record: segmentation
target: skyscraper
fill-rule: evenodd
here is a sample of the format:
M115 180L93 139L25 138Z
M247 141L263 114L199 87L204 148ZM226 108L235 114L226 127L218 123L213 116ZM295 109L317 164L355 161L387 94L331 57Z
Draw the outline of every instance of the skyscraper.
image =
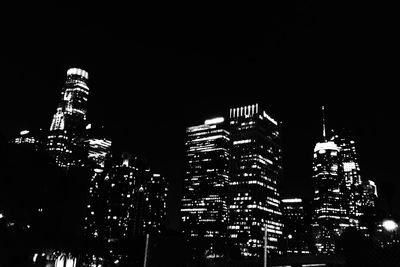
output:
M57 165L63 168L67 168L73 165L77 165L80 160L80 158L84 153L82 149L84 143L82 139L83 138L86 125L87 101L88 101L89 89L87 85L88 77L88 73L82 69L72 68L67 71L67 79L61 91L61 99L51 124L47 142L47 149L52 157L54 158Z
M341 166L343 178L346 186L345 189L345 197L347 201L347 213L349 218L349 222L350 226L357 227L359 226L359 219L361 215L361 208L362 202L360 189L361 185L361 178L360 169L357 152L356 153L355 141L350 138L350 134L346 131L342 131L341 133L334 134L330 139L340 148Z
M340 235L344 228L349 225L349 220L347 212L346 185L343 176L343 171L340 153L340 147L333 141L327 141L325 126L325 118L323 124L323 141L316 144L314 149L313 164L313 182L314 186L313 209L313 234L318 252L326 254L333 253L335 248L335 240Z
M230 219L229 226L229 235L233 242L240 250L243 257L260 257L263 253L265 227L267 228L268 246L268 254L279 253L278 242L282 234L282 216L280 205L279 185L282 174L282 152L280 134L280 124L256 104L230 109L230 129L232 144L232 169L230 185L229 215Z
M144 218L145 222L144 232L151 234L161 234L164 230L166 225L167 205L168 187L168 183L165 177L158 173L152 173L149 168L148 175L146 179L144 191L144 195L146 204L146 210Z
M310 254L312 251L312 246L311 221L311 210L307 202L300 198L288 198L282 200L283 221L284 227L282 245L284 253L289 255Z
M182 224L182 230L189 240L195 243L195 247L199 249L198 256L207 256L204 254L213 252L216 246L222 247L226 241L228 221L228 208L227 201L228 195L230 156L230 135L226 128L223 117L206 120L204 124L187 128L186 132L187 136L186 147L186 170L184 182L184 187L181 212Z

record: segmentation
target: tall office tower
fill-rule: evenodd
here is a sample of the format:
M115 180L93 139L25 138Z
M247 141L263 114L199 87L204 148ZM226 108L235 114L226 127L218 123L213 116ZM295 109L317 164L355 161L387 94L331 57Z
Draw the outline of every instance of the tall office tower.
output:
M357 227L359 226L359 219L361 215L361 204L362 206L360 189L361 183L361 177L359 164L355 146L355 142L350 137L350 133L343 131L342 133L333 135L331 139L340 149L341 162L346 189L345 196L347 200L347 211L349 218L349 222L350 226Z
M282 152L280 134L280 124L256 104L247 106L230 109L230 129L232 144L232 169L230 185L230 193L229 214L230 220L228 229L230 238L234 245L240 249L242 256L247 257L259 257L263 255L264 237L266 231L268 254L279 253L278 242L282 235L282 215L280 207L280 200L279 185L282 174Z
M168 193L168 183L165 177L160 174L150 172L150 174L146 179L144 194L145 199L147 203L147 207L145 217L145 233L154 234L161 234L165 227L166 223L166 211L167 206L166 205Z
M334 141L327 141L325 126L325 117L323 123L323 142L318 142L314 148L313 165L313 182L314 186L313 209L313 234L316 246L319 253L329 254L334 252L336 239L341 233L343 229L349 225L349 219L347 213L347 201L345 193L346 187L343 177L343 171L340 153L340 148Z
M308 203L304 201L300 198L289 198L287 199L282 199L283 225L284 223L283 238L283 243L282 245L284 254L293 255L306 254L310 254L312 250L312 246L311 219L311 207L309 207Z
M67 71L67 79L61 91L61 98L56 112L53 117L47 142L47 149L52 157L54 158L57 165L63 168L67 168L73 165L78 165L80 160L84 153L83 144L83 140L86 123L87 104L89 92L89 89L87 85L88 77L88 73L82 69L72 68Z
M187 136L186 147L186 172L184 182L184 187L181 212L182 226L182 231L194 245L198 249L197 256L203 255L218 250L216 247L222 247L226 241L226 231L228 224L228 207L227 203L229 179L230 151L230 135L225 126L224 119L222 117L206 120L204 124L187 128L186 132Z

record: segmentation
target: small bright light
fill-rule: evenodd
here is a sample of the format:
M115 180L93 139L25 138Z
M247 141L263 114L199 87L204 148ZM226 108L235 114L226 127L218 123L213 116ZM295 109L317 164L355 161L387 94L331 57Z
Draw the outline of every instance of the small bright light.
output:
M385 220L384 222L383 220L382 226L383 226L385 230L389 231L393 231L397 229L398 228L398 224L395 221L391 220Z
M29 131L28 130L24 130L20 132L20 135L25 135L29 133Z
M301 203L302 201L302 199L298 198L294 198L290 199L282 199L282 202L285 203Z
M205 121L205 124L216 124L224 122L224 118L222 117L219 117L211 119Z
M0 219L4 217L4 216L1 212L0 215Z
M293 237L290 233L288 236L289 239L292 239Z

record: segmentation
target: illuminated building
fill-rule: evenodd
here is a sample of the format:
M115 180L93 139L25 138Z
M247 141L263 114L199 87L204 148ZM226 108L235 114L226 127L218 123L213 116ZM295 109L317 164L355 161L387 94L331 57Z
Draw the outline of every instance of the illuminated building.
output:
M89 203L87 207L87 215L85 219L85 232L89 238L97 240L105 245L109 252L109 259L113 260L120 260L126 256L121 250L121 244L130 240L135 237L139 237L143 236L147 233L155 235L160 234L164 227L166 215L167 184L166 180L162 175L154 173L139 159L128 153L124 153L115 157L107 157L103 171L101 168L95 169L96 174L91 186Z
M137 158L132 157L130 154L124 153L122 156L122 160L119 160L111 166L111 169L106 174L104 180L105 194L105 231L104 235L108 242L113 243L133 235L142 230L143 226L143 223L137 223L141 218L136 220L132 217L139 215L144 209L144 183L143 178L140 174Z
M367 180L362 182L362 206L365 207L369 207L374 208L376 204L376 201L378 197L377 188L375 182L371 180Z
M205 124L187 128L186 132L187 136L186 147L186 172L184 182L184 187L181 212L182 226L183 233L188 237L190 241L195 242L197 249L203 243L200 254L203 254L226 241L226 232L228 224L228 207L227 203L229 179L230 149L230 140L228 131L226 130L223 117L207 120L206 119Z
M88 153L89 165L91 172L91 179L89 187L89 198L87 202L85 222L84 230L87 237L95 239L100 239L99 235L101 231L98 226L103 223L104 215L104 204L102 199L104 196L103 188L104 190L104 177L103 173L105 168L106 161L110 155L111 151L111 142L105 138L97 138L93 137L87 140L88 144Z
M374 182L370 180L363 180L360 186L361 203L360 230L367 236L373 235L377 227L378 219L378 210L376 207L376 202L378 197L377 188Z
M151 234L161 234L165 226L166 220L166 205L168 193L168 184L165 177L160 174L154 173L150 173L150 176L147 176L147 181L145 184L144 198L145 197L147 210L145 218L145 232Z
M345 191L347 202L347 213L349 217L349 222L350 226L357 227L359 226L359 219L361 215L361 208L362 202L360 190L361 184L361 180L360 169L357 155L354 140L350 139L348 133L343 132L339 135L337 134L333 135L331 139L340 149L340 153L342 169L342 173L346 187L346 191Z
M282 241L282 245L284 253L291 255L306 254L310 254L312 250L311 217L311 207L304 201L300 198L290 198L286 199L282 199L281 203L282 207L284 229L283 232L284 233Z
M111 146L111 141L106 139L107 138L90 138L88 141L88 159L92 162L99 168L104 168L105 162L107 156L110 152Z
M313 233L316 247L319 253L328 254L333 253L335 249L335 242L337 237L341 234L345 227L349 226L349 220L347 212L346 185L343 176L343 171L340 153L340 148L334 141L327 141L325 129L325 119L323 125L323 142L318 142L314 148L313 165L313 182L314 186L313 209Z
M88 77L88 73L82 69L72 68L67 71L67 79L61 91L61 98L56 112L53 117L47 142L47 150L54 159L56 164L64 169L74 165L78 165L81 160L84 153L82 150L82 138L84 135L86 125L87 101L88 101L89 89L87 85Z
M268 254L279 253L278 242L282 235L283 226L280 205L280 195L278 189L282 174L282 152L280 136L280 124L256 104L247 106L230 109L230 129L232 144L232 169L230 185L229 216L229 222L228 233L234 245L238 247L243 257L259 257L263 255L264 237L265 227L267 227L268 247Z
M42 129L38 129L40 130L24 130L20 131L19 136L15 138L10 142L24 147L25 147L34 151L42 151L44 147L44 140L45 138L44 133Z

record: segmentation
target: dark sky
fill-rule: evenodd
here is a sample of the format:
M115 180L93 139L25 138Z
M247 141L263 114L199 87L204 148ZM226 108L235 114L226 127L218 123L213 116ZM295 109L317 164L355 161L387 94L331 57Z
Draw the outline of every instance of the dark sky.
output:
M286 195L309 193L312 152L315 142L321 138L321 122L320 105L326 104L328 127L346 127L354 132L364 178L376 180L379 185L390 180L398 190L400 183L395 163L398 140L396 108L398 100L392 90L398 82L392 65L398 61L392 15L381 11L385 8L366 2L360 3L343 1L326 3L310 0L272 1L263 7L203 6L199 4L176 6L130 7L126 6L85 9L71 7L49 11L44 9L9 10L2 18L1 103L0 108L1 132L10 137L21 129L41 126L49 127L68 67L82 67L89 72L90 91L89 117L91 121L105 124L116 146L130 150L148 158L151 164L169 177L171 184L171 215L176 211L182 181L185 127L201 123L207 118L224 114L231 107L259 102L282 122L285 154L285 175L283 183ZM393 204L399 209L399 192Z

